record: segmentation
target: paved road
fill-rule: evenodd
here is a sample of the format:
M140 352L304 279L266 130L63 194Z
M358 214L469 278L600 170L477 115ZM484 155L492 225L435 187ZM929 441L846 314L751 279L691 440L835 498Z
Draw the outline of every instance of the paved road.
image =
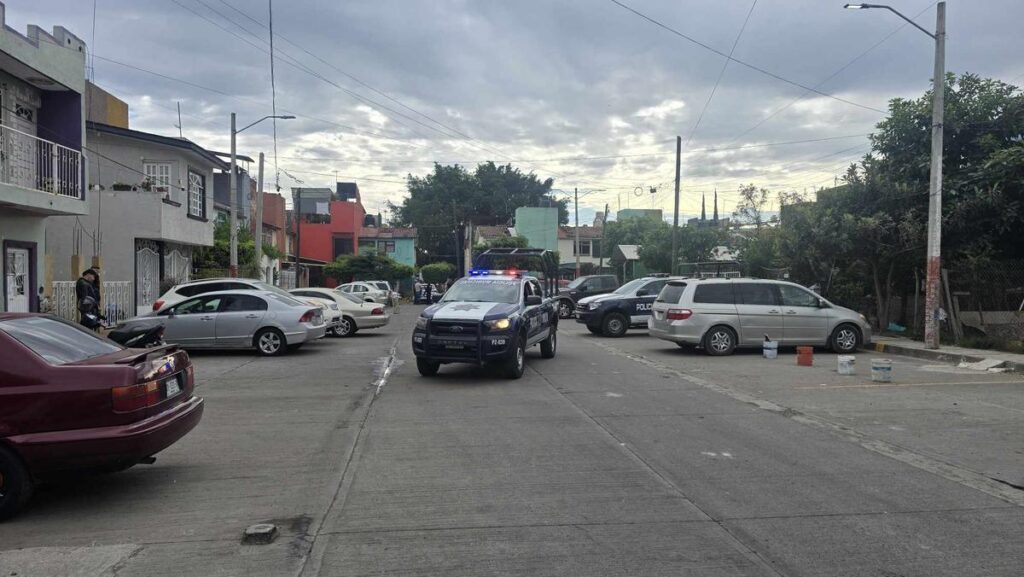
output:
M845 378L835 373L835 356L819 353L814 368L796 367L791 354L770 362L750 353L720 360L681 350L638 334L615 340L595 338L567 322L562 328L558 358L544 361L534 350L522 381L507 381L482 368L444 367L436 380L417 376L406 342L416 308L405 307L392 327L346 340L325 340L284 359L259 359L247 354L196 356L208 409L201 427L149 467L45 489L28 513L0 527L0 575L116 574L121 575L553 575L1020 576L1024 561L1024 490L1024 421L1024 382L1019 377L963 371L908 359L895 359L895 384L877 387L866 376L867 355L859 355L860 375ZM238 539L246 524L275 519L283 536L269 547L241 546ZM96 570L60 572L60 565Z

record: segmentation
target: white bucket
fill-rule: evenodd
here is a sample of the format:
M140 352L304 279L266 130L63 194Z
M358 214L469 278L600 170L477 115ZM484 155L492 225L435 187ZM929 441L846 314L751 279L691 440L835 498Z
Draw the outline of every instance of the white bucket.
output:
M855 375L855 356L847 355L840 355L837 357L838 367L838 373L841 375Z
M778 341L773 341L767 340L763 342L763 354L764 358L769 359L776 359L778 354Z
M872 381L879 382L890 382L892 375L892 364L890 359L872 359L871 364L871 375Z

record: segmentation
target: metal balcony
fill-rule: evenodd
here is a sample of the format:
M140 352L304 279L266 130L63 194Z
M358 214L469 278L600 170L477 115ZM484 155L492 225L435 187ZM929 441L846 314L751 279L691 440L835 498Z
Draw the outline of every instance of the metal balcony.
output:
M81 152L6 126L0 125L0 183L12 185L64 197L83 199L82 174L82 157Z

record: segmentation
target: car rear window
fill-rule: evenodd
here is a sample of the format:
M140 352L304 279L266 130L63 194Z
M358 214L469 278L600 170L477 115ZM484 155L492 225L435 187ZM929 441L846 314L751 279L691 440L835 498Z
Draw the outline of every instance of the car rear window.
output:
M203 283L184 286L175 290L180 296L189 297L210 292L226 290L225 284L220 282L216 282L212 283Z
M686 283L669 283L662 289L655 302L661 302L673 304L678 304L686 288Z
M694 303L720 304L735 304L734 289L733 283L708 283L706 284L699 284L695 289L693 300Z
M30 349L51 364L60 365L78 362L123 350L123 347L96 334L64 321L46 317L23 317L0 322L0 330Z
M275 300L288 306L306 306L306 304L286 294L283 295L275 293L266 295L267 297Z

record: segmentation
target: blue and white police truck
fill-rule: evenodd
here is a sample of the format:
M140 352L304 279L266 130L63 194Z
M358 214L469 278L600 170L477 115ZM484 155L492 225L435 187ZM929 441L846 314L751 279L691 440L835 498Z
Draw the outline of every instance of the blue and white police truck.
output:
M630 328L647 328L647 320L651 315L655 299L667 282L676 278L665 275L654 275L629 281L610 293L583 298L577 302L576 313L577 322L585 325L592 334L613 337L623 337Z

